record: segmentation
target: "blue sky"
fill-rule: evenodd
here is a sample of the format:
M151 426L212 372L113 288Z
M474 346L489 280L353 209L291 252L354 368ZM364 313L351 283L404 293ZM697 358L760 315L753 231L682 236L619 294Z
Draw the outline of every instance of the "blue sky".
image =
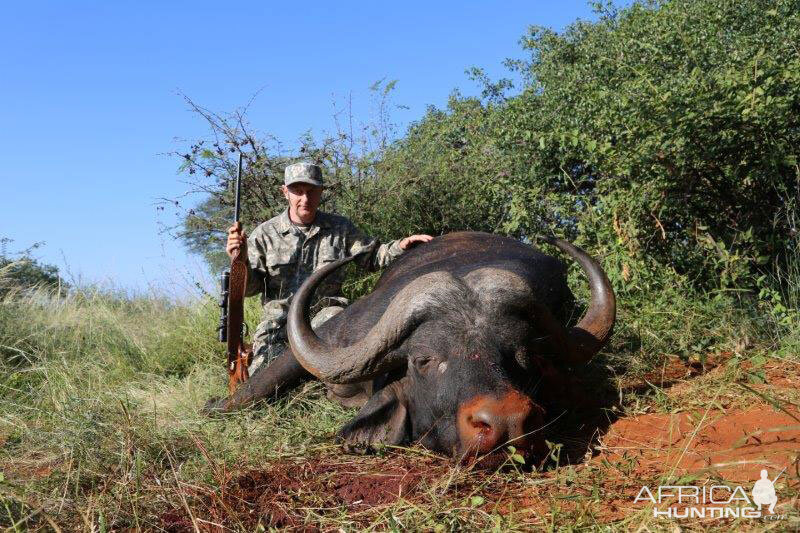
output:
M318 134L332 130L333 101L342 104L351 94L358 119L367 121L370 110L369 86L379 79L398 79L393 101L408 107L392 114L401 126L421 117L428 105L443 106L454 88L471 95L480 91L464 72L471 66L483 67L493 79L506 74L502 60L523 56L518 40L532 23L560 29L577 18L595 18L585 1L463 1L455 2L169 2L15 2L5 4L0 19L0 169L0 237L13 237L12 251L42 240L47 244L35 252L41 260L58 265L67 277L138 292L150 289L174 295L190 291L195 280L208 283L203 263L158 229L174 221L170 212L156 212L157 198L178 196L188 188L176 172L178 161L166 153L187 147L187 141L209 134L201 118L189 111L179 92L205 107L223 114L243 105L260 90L247 115L258 132L272 134L290 146L308 129Z

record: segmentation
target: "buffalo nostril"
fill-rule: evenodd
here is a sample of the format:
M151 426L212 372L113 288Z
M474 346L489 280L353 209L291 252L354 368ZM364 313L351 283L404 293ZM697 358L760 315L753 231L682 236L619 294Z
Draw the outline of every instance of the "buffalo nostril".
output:
M467 409L462 411L459 417L459 430L463 446L472 452L481 453L486 453L494 449L497 445L506 440L506 429L504 421L496 416L489 410L478 407L477 409Z
M474 398L462 405L457 416L459 433L463 450L471 452L488 453L509 440L516 446L524 446L529 442L528 433L540 410L536 408L529 398L513 390L500 397L482 395Z
M467 421L476 429L483 432L491 431L496 424L492 422L492 417L486 412L479 411L467 415Z
M492 428L493 427L489 424L485 422L477 420L471 420L472 425L481 432L484 433L491 432Z
M484 447L493 447L498 441L504 431L500 422L487 413L478 412L469 416L468 421L475 432L474 437L480 438Z

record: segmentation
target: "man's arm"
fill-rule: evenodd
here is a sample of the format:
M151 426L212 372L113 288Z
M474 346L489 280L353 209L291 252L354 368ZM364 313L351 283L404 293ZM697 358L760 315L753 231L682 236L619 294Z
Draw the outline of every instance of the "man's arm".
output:
M347 249L349 255L355 255L366 247L374 245L374 251L356 260L360 267L370 271L374 271L386 267L406 251L417 244L428 242L434 237L427 235L415 235L378 245L376 240L368 236L348 221Z

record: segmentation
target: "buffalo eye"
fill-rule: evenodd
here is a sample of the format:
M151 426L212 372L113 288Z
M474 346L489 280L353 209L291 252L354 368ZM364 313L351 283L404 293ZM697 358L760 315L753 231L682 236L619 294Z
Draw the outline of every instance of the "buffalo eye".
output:
M415 370L421 374L427 374L433 372L437 367L438 359L432 355L425 354L423 355L419 355L413 358L413 363Z

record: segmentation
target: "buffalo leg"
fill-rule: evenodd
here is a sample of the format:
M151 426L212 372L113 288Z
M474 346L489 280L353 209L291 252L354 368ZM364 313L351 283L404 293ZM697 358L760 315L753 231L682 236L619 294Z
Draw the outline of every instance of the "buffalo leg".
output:
M300 384L313 378L296 360L291 351L287 349L268 364L260 366L247 381L239 385L234 394L227 398L209 400L204 409L205 413L220 412L230 412L251 406L261 400L269 398L275 398L292 389Z

